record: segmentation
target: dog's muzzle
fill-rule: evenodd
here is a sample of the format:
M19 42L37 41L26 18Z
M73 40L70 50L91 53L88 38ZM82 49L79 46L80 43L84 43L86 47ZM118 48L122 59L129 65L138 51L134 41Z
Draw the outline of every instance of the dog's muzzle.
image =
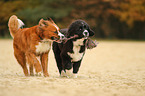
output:
M88 37L89 35L89 34L88 30L84 30L83 35L85 36L83 37Z
M65 37L62 33L58 32L59 37L60 35L60 40L64 40L65 38Z

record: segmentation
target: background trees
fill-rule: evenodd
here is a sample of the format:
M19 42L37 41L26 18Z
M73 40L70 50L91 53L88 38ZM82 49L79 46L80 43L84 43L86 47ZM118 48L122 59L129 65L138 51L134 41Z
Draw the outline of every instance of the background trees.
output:
M57 23L60 28L65 28L74 20L78 19L82 19L86 21L95 32L95 37L104 38L109 38L130 39L145 39L145 0L42 0L35 0L35 3L34 0L1 0L0 3L1 8L0 9L0 36L9 36L9 32L7 27L7 23L9 18L12 14L16 14L19 18L23 20L27 28L28 27L29 27L37 24L40 19L41 18L52 17L56 23Z

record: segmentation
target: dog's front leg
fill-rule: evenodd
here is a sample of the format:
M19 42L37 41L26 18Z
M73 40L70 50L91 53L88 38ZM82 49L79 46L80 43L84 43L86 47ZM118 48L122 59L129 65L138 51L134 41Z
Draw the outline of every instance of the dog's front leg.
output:
M68 78L71 77L72 77L72 70L73 64L72 66L71 58L67 55L63 55L62 58L62 64L64 71L65 69L66 75Z
M48 53L43 53L40 57L41 62L44 76L47 77L49 76L47 69L48 65Z
M73 77L76 78L77 78L77 74L79 70L81 63L82 60L81 60L77 62L74 62L73 67Z

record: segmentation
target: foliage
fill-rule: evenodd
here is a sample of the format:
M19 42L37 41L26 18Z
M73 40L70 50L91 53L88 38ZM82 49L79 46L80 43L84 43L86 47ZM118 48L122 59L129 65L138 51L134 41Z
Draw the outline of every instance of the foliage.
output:
M35 25L37 24L39 19L41 18L45 18L46 19L48 17L50 17L54 19L58 19L57 20L67 16L71 10L71 7L66 5L64 5L62 4L66 2L66 0L62 0L60 3L60 0L43 0L43 2L40 1L42 0L34 0L37 2L33 2L33 0L30 0L28 3L28 5L32 5L34 6L30 6L26 8L23 10L18 11L17 14L21 19L22 17L24 21L25 20L28 25L33 25L31 24ZM38 6L35 6L36 5Z
M122 0L124 1L120 3L119 1L118 4L118 9L120 10L115 10L115 13L113 14L115 14L119 17L121 21L125 21L130 27L133 27L134 22L137 21L145 21L145 1L143 0Z
M21 10L25 5L26 4L23 0L13 1L9 0L11 1L4 0L0 1L0 7L1 5L0 12L0 35L3 36L7 34L8 34L7 28L8 30L7 26L7 23L10 16L17 13L16 12L16 11Z
M74 0L42 0L35 0L35 3L34 0L1 0L0 3L1 7L0 12L0 26L0 35L3 36L6 34L9 34L7 27L8 18L13 14L16 14L19 18L23 20L27 27L33 26L37 24L40 19L42 18L46 19L46 17L50 17L57 23L60 28L64 28L68 26L71 22L77 19L82 19L86 21L95 32L96 36L94 37L109 38L118 38L125 39L123 38L130 39L145 39L145 0Z

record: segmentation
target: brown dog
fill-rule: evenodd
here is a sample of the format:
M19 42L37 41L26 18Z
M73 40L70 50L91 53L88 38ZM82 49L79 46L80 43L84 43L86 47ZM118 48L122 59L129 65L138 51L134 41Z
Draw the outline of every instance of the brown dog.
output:
M48 54L51 48L51 45L52 41L58 41L64 37L64 35L59 32L59 27L55 24L51 18L48 19L50 20L44 20L42 19L40 20L38 25L29 28L25 28L21 29L20 27L25 24L21 21L21 20L17 18L18 17L14 15L10 17L8 24L11 35L14 39L13 42L14 54L18 62L21 66L23 69L25 76L29 76L29 75L26 63L30 64L29 65L29 69L31 77L32 76L34 75L33 71L33 67L35 68L36 72L37 73L41 72L43 68L43 72L44 76L49 76L48 71L47 73L48 58ZM35 57L40 56L40 59L41 65L40 64L38 59ZM41 66L42 65L42 68Z

